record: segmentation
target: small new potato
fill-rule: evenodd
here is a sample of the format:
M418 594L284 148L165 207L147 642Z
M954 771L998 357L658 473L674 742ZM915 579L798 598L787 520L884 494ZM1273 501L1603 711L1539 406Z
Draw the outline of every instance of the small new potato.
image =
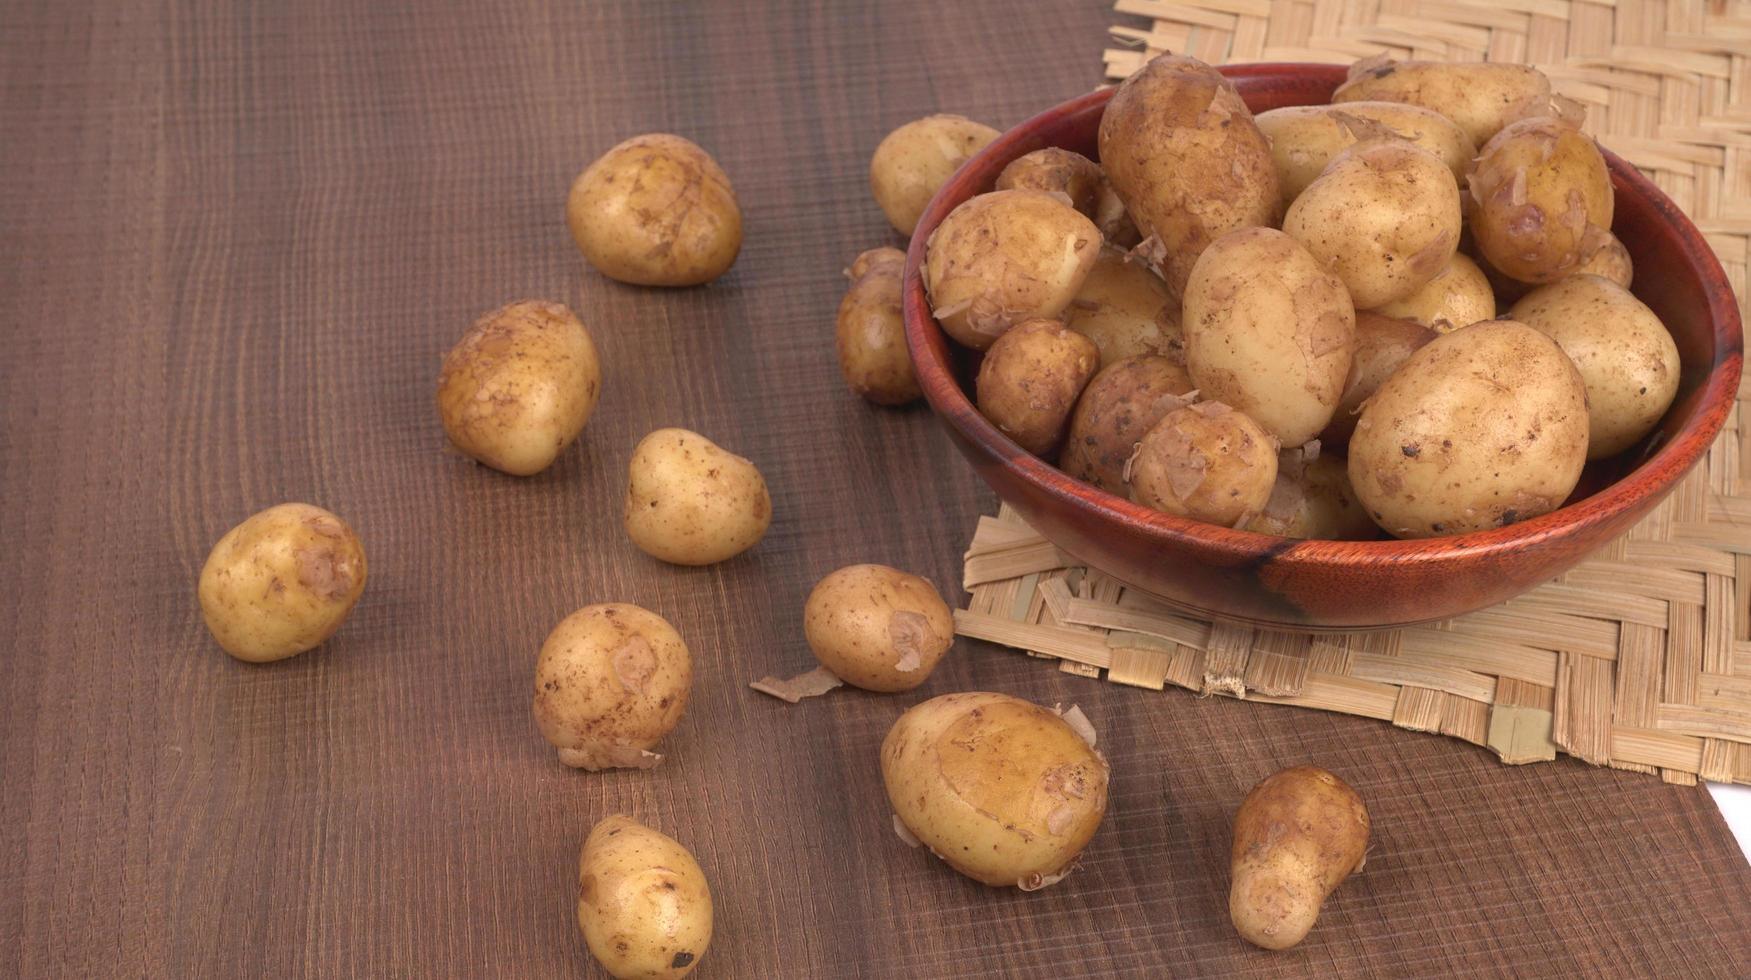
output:
M595 824L579 855L577 921L589 951L609 974L621 980L674 980L690 973L708 949L713 929L713 901L705 875L691 853L677 841L624 815L612 815Z
M1341 448L1347 444L1354 429L1362 406L1388 377L1392 375L1413 352L1435 338L1437 332L1414 321L1386 316L1375 312L1357 312L1355 353L1339 404L1329 423L1318 435L1323 446Z
M1369 812L1357 792L1331 772L1308 765L1280 771L1260 782L1246 796L1235 816L1231 854L1230 916L1241 938L1265 949L1282 950L1300 943L1312 928L1326 898L1349 876L1360 871L1365 861L1371 827Z
M601 365L591 335L574 313L562 304L526 300L508 305L481 317L446 355L440 372L436 398L440 418L452 445L478 462L511 475L526 476L544 471L581 433L600 399Z
M711 281L730 269L742 244L742 220L736 196L727 176L708 152L685 138L667 134L646 134L623 141L590 165L573 183L567 201L567 222L576 244L588 262L606 276L622 282L650 286L691 286Z
M911 690L924 682L954 643L954 620L949 608L930 581L880 564L859 564L842 568L821 579L808 597L803 614L806 640L819 661L836 676L852 685L869 691L892 692Z
M884 783L896 817L910 834L958 872L990 886L1036 890L1066 877L1097 829L1106 809L1109 765L1080 734L1053 711L1007 695L978 692L942 695L912 707L896 721L883 742L880 755Z
M1441 333L1449 332L1482 320L1493 319L1497 314L1496 296L1484 271L1470 258L1461 252L1455 252L1448 264L1430 280L1411 294L1378 307L1374 312L1384 316L1410 320Z
M1103 173L1101 182L1092 218L1102 234L1106 245L1123 250L1129 250L1140 244L1141 236L1124 203Z
M226 532L214 546L201 571L196 592L205 623L219 645L237 660L260 663L285 659L320 645L338 630L363 592L368 568L363 547L355 532L339 517L317 506L288 502L260 511Z
M1614 193L1606 163L1595 142L1572 121L1551 115L1521 120L1506 127L1482 148L1469 179L1470 231L1478 249L1494 268L1521 282L1537 284L1553 282L1578 270L1582 262L1607 245L1605 241L1614 216Z
M1057 196L1083 214L1094 220L1105 178L1100 169L1093 161L1073 151L1057 147L1047 147L1021 156L1006 166L996 179L995 190L1019 189L1033 190Z
M901 299L901 284L905 255L899 249L884 247L862 252L851 268L852 284L839 305L836 321L836 349L841 371L851 389L875 405L902 406L923 397L906 344Z
M625 527L634 544L651 556L678 565L705 565L723 561L753 547L764 535L771 521L771 501L764 479L752 462L723 449L701 434L678 428L665 428L648 434L636 447L629 464L629 479L623 514Z
M894 228L909 237L931 198L963 164L1001 134L993 128L958 115L936 114L904 124L888 134L876 148L870 164L870 184L872 195Z
M1343 282L1287 233L1267 228L1247 228L1228 233L1207 248L1194 267L1186 287L1182 317L1187 371L1205 399L1222 402L1244 413L1284 446L1300 446L1328 424L1340 401L1353 357L1355 312Z
M1620 285L1597 275L1574 275L1533 291L1513 306L1510 316L1553 338L1574 363L1586 388L1589 414L1588 459L1612 457L1636 444L1656 426L1675 398L1681 368L1678 351L1670 333L1654 312Z
M613 768L649 768L663 758L650 750L677 725L685 709L692 681L691 659L685 643L667 619L633 604L612 603L586 606L562 620L545 639L538 656L534 680L533 715L542 734L557 750L562 764L591 771Z
M1114 362L1101 370L1087 385L1073 412L1058 466L1067 474L1122 497L1128 494L1123 471L1144 435L1168 412L1188 404L1195 397L1194 386L1183 368L1163 356L1141 355Z
M1356 497L1349 481L1344 457L1321 452L1310 459L1306 449L1296 448L1283 451L1279 456L1278 475L1270 497L1263 510L1243 525L1246 530L1292 538L1335 540L1366 540L1379 537L1379 530Z
M1633 284L1633 263L1627 249L1611 231L1595 228L1603 235L1595 235L1594 247L1584 258L1574 274L1600 276L1627 290Z
M1412 143L1438 155L1453 173L1456 181L1463 181L1477 148L1465 131L1440 113L1414 105L1392 102L1352 102L1341 105L1286 106L1259 114L1255 121L1270 141L1285 209L1323 170L1335 155L1362 140L1395 139Z
M1360 61L1351 68L1348 80L1333 93L1332 104L1366 101L1402 102L1430 109L1456 122L1480 148L1504 126L1520 118L1549 110L1552 84L1544 74L1531 66L1498 62L1466 62L1394 61L1377 57Z
M1201 402L1171 411L1144 435L1127 467L1126 477L1132 500L1156 510L1226 527L1237 527L1264 509L1271 497L1278 470L1278 444L1249 417L1218 402Z
M1090 273L1100 251L1101 235L1089 219L1053 196L1036 191L1012 190L981 194L957 206L932 233L928 241L922 277L932 305L932 313L949 336L965 346L985 351L1009 328L1027 319L1056 317L1068 306Z
M1056 450L1063 439L1068 419L1086 385L1100 367L1100 351L1092 341L1055 320L1030 320L1007 331L991 347L981 365L975 384L976 403L982 414L1026 451L1046 459Z
M1159 354L1176 358L1184 357L1179 304L1168 293L1163 281L1141 263L1129 259L1124 251L1104 246L1081 288L1060 316L1065 325L1093 341L1100 350L1102 367L1141 354Z
M1439 336L1412 354L1365 403L1348 447L1349 476L1359 498L1382 529L1402 539L1455 534L1498 527L1541 515L1561 505L1577 484L1587 457L1589 421L1585 386L1573 363L1556 342L1526 324L1494 319Z

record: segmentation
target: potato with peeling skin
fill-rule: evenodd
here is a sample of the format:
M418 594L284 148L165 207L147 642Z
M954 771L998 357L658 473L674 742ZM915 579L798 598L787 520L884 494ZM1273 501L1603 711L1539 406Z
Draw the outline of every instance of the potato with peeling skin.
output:
M1122 199L1104 174L1098 191L1092 219L1101 233L1106 245L1127 251L1137 246L1142 238Z
M1548 111L1551 99L1550 80L1532 66L1499 62L1392 61L1378 56L1357 62L1350 70L1349 79L1334 92L1331 101L1334 105L1363 101L1400 102L1420 106L1442 114L1460 126L1477 146L1481 146L1505 126L1520 118Z
M612 975L620 980L675 980L690 973L707 951L713 932L713 900L705 875L691 853L677 841L624 815L613 815L597 823L583 844L578 863L579 896L576 907L577 924L593 957Z
M1435 338L1437 332L1416 322L1361 310L1356 316L1355 351L1339 404L1329 423L1317 436L1323 447L1341 449L1348 443L1363 405L1412 353Z
M1372 825L1369 812L1356 791L1330 772L1309 765L1283 770L1262 781L1249 792L1235 815L1231 853L1230 916L1237 933L1250 943L1271 950L1286 950L1302 941L1314 925L1325 899L1347 878L1363 869Z
M1483 320L1492 319L1497 315L1496 297L1487 275L1472 259L1461 252L1456 252L1446 267L1413 293L1379 307L1374 312L1384 316L1413 321L1440 333L1446 333Z
M995 190L1032 190L1056 196L1086 216L1094 219L1104 178L1100 168L1092 161L1076 152L1058 147L1047 147L1019 157L1006 166L995 181Z
M924 210L940 188L965 162L1002 134L996 129L955 114L936 114L906 123L886 135L873 154L870 165L870 189L876 201L894 228L905 236L912 235Z
M1059 466L1065 473L1121 497L1129 493L1123 474L1141 439L1166 413L1186 405L1195 397L1193 384L1183 368L1164 357L1143 355L1115 362L1096 375L1083 392L1072 415Z
M1345 458L1321 452L1309 461L1306 449L1285 449L1279 456L1278 475L1270 497L1262 511L1242 525L1246 530L1292 538L1338 540L1367 540L1380 537L1379 530L1356 497L1350 484Z
M836 349L841 371L848 385L864 399L880 406L902 406L923 397L906 344L902 308L901 282L905 255L896 248L884 247L863 252L848 271L853 283L840 303L836 319Z
M593 771L614 768L650 768L663 758L650 750L679 723L686 706L692 681L691 659L686 645L670 623L657 614L629 603L587 605L564 619L553 629L541 647L535 668L533 714L541 733L558 751L559 761L568 766Z
M987 885L1033 890L1053 884L1068 875L1098 828L1106 808L1109 766L1091 744L1059 715L1040 706L1004 694L976 692L943 695L914 706L896 721L881 745L881 767L888 798L902 827L958 872Z
M1029 320L1008 331L993 344L982 362L975 384L976 403L982 414L1026 451L1048 459L1062 442L1070 414L1087 383L1099 369L1100 353L1094 343L1056 320Z
M708 565L736 556L759 542L769 527L772 513L770 496L763 477L751 461L726 451L701 434L678 428L665 428L648 434L633 451L623 513L624 526L636 546L657 559L680 565Z
M880 564L859 564L842 568L821 579L808 596L804 612L805 639L821 664L847 683L869 691L892 692L911 690L924 682L954 643L954 623L951 611L930 581Z
M724 274L736 260L742 241L742 219L735 193L726 174L705 150L685 138L668 134L645 134L621 142L590 165L573 183L567 201L567 223L576 244L590 264L606 276L627 283L650 286L688 286L706 283Z
M1461 127L1436 111L1404 103L1386 102L1352 102L1341 105L1288 106L1259 114L1255 121L1270 141L1273 160L1277 169L1285 209L1323 170L1334 156L1360 141L1375 139L1395 139L1413 143L1439 156L1453 173L1456 181L1462 181L1476 153L1476 146Z
M317 506L288 502L263 510L226 532L211 550L198 580L197 595L205 623L219 645L237 660L259 663L285 659L320 645L338 630L363 592L367 574L366 556L358 536L339 517Z
M1568 119L1545 116L1521 120L1502 130L1482 148L1469 178L1468 208L1469 228L1477 248L1493 267L1515 280L1535 284L1550 283L1578 271L1583 261L1605 246L1614 215L1614 192L1606 163L1595 142Z
M1278 443L1246 415L1218 402L1203 402L1170 411L1144 436L1127 468L1126 478L1132 500L1159 511L1227 527L1237 527L1263 510L1270 498L1278 473Z
M1180 322L1180 303L1171 297L1160 277L1116 248L1103 247L1083 284L1060 317L1066 326L1092 340L1100 350L1102 367L1133 356L1153 353L1183 360L1183 337Z

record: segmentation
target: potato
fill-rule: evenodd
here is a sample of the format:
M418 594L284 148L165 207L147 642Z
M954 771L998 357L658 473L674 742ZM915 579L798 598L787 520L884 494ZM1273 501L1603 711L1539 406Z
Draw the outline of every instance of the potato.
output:
M724 274L736 260L742 241L742 220L735 193L726 174L705 150L680 136L647 133L620 143L590 165L573 183L567 201L567 222L577 246L591 265L608 277L631 284L654 286L688 286L706 283Z
M1279 455L1278 474L1269 499L1262 511L1242 525L1246 530L1292 538L1336 540L1367 540L1379 537L1379 530L1356 497L1349 481L1344 457L1321 452L1315 455L1302 448L1286 449Z
M439 378L436 399L441 422L452 444L474 460L511 475L526 476L544 471L581 433L600 399L601 371L597 350L587 329L570 309L558 303L525 301L507 305L480 318L445 356Z
M1230 916L1240 937L1267 950L1283 950L1298 944L1313 927L1325 899L1349 876L1360 871L1365 861L1371 826L1369 812L1356 791L1332 773L1315 767L1303 766L1279 771L1253 787L1235 815L1231 856Z
M862 252L850 270L853 282L839 306L836 322L836 348L841 371L849 386L863 398L875 404L891 406L905 405L922 397L906 342L901 300L904 253L895 248L885 247Z
M650 749L679 723L688 699L692 678L690 652L671 624L659 615L629 603L587 605L565 618L549 633L538 654L534 678L533 715L542 734L557 750L560 763L592 772L612 768L651 768L662 759Z
M1589 417L1588 459L1600 459L1618 454L1636 444L1656 426L1675 398L1681 369L1678 350L1668 330L1654 312L1624 288L1598 275L1573 275L1533 291L1514 305L1509 315L1554 339L1575 365L1586 388Z
M611 976L625 980L670 980L688 975L706 952L713 934L713 901L705 875L691 853L677 841L624 815L612 815L595 824L579 855L577 921L589 951Z
M929 580L883 565L860 564L841 568L818 581L808 598L803 612L806 641L822 665L848 684L870 691L893 692L910 690L924 683L954 641L954 623L951 611Z
M1269 145L1231 83L1211 66L1188 56L1159 55L1121 84L1108 105L1099 130L1099 153L1105 173L1147 241L1139 248L1156 263L1173 297L1181 296L1194 263L1210 242L1239 227L1275 225L1281 212L1278 180Z
M1285 446L1297 446L1313 438L1330 420L1340 401L1353 356L1355 312L1343 282L1287 233L1267 228L1246 228L1223 235L1204 252L1193 269L1185 291L1183 325L1187 371L1205 399L1221 402L1242 412Z
M1107 245L1123 250L1130 250L1140 243L1141 237L1122 200L1103 173L1092 218L1102 234Z
M886 790L897 819L910 834L957 871L986 885L1036 890L1067 876L1100 824L1106 808L1109 765L1083 736L1052 711L1004 694L976 692L942 695L912 707L893 724L879 753Z
M1412 294L1445 268L1454 255L1461 233L1462 215L1458 186L1440 158L1412 144L1370 141L1340 153L1288 209L1282 228L1343 280L1357 309L1373 309Z
M1086 387L1073 412L1059 464L1063 472L1121 497L1129 493L1123 473L1140 440L1165 414L1194 400L1193 384L1183 368L1163 356L1141 355L1115 362L1102 369Z
M1176 359L1184 357L1179 304L1168 293L1161 279L1139 262L1128 259L1125 251L1103 246L1091 271L1060 318L1068 327L1092 340L1100 350L1102 367L1141 354L1162 354Z
M976 403L986 418L1028 452L1045 458L1054 453L1063 439L1069 417L1083 389L1099 368L1100 352L1094 343L1056 320L1030 320L1007 331L993 344L980 366L975 385Z
M1614 216L1614 194L1606 164L1596 144L1570 121L1550 116L1522 120L1507 127L1482 148L1469 179L1470 230L1477 247L1491 265L1513 279L1536 284L1549 283L1577 271L1584 260L1603 247Z
M1332 94L1332 104L1366 101L1400 102L1420 106L1444 115L1459 125L1476 146L1481 146L1506 125L1523 117L1547 111L1552 91L1549 79L1532 66L1499 62L1467 62L1393 61L1377 57L1359 62L1351 68L1349 79Z
M1440 113L1414 105L1391 102L1352 102L1341 105L1288 106L1258 114L1256 123L1269 140L1285 209L1323 170L1335 155L1362 140L1393 139L1411 142L1439 156L1453 173L1456 181L1463 181L1477 148L1465 131Z
M904 235L911 236L926 206L940 188L964 163L1002 134L993 128L958 115L938 114L909 122L890 132L879 144L870 162L870 186L872 195L894 228Z
M200 573L197 594L205 623L219 645L236 659L258 663L284 659L319 646L340 627L363 592L368 568L363 547L355 532L339 517L317 506L288 502L260 511L230 530L215 544Z
M1092 219L1096 217L1096 210L1104 180L1101 170L1093 161L1073 151L1057 147L1047 147L1021 156L1006 166L996 179L995 190L1017 189L1038 191L1060 197L1062 201Z
M1092 268L1100 250L1101 232L1084 216L1052 196L1035 191L1011 190L978 195L956 207L930 235L922 277L938 321L949 336L965 346L984 351L1011 326L1028 319L1056 317L1071 302Z
M1633 263L1626 247L1614 234L1599 228L1603 235L1594 235L1593 247L1584 258L1573 274L1601 276L1626 290L1633 285Z
M1380 306L1374 311L1382 316L1409 320L1442 333L1497 316L1496 297L1489 280L1477 263L1463 253L1455 252L1448 264L1429 281L1407 296Z
M1493 319L1440 336L1412 354L1365 403L1349 446L1349 476L1359 498L1380 527L1397 537L1426 537L1498 527L1544 514L1560 506L1576 486L1587 456L1588 419L1586 390L1574 365L1553 340L1525 324Z
M1355 353L1339 404L1329 423L1318 436L1324 447L1341 448L1347 444L1354 429L1362 406L1388 377L1392 375L1412 353L1436 337L1436 332L1411 320L1394 318L1362 310L1356 314Z
M648 434L635 448L629 466L629 479L623 514L625 527L635 546L661 560L680 565L704 565L726 560L754 546L764 535L771 521L771 502L764 479L751 461L728 452L700 434L679 428L665 428Z
M1156 510L1222 526L1237 527L1263 510L1269 501L1278 472L1277 443L1249 417L1218 402L1203 402L1170 411L1145 434L1127 467L1126 480L1133 500Z

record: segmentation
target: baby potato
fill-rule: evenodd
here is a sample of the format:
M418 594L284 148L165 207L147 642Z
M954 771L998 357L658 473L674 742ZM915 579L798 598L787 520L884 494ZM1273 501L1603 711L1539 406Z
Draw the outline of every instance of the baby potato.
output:
M1462 181L1476 153L1476 145L1456 123L1437 112L1405 103L1387 102L1352 102L1341 105L1286 106L1259 114L1255 122L1269 139L1285 208L1323 171L1333 156L1360 141L1380 139L1408 141L1438 155L1452 172L1456 181Z
M1030 320L1007 331L991 346L980 367L975 384L976 402L982 414L1026 451L1043 458L1051 456L1063 439L1067 421L1084 387L1099 368L1100 352L1093 342L1054 320Z
M1346 104L1359 101L1382 101L1408 103L1430 109L1456 122L1476 145L1481 147L1503 127L1519 118L1548 111L1552 91L1549 79L1532 66L1499 62L1459 62L1395 61L1378 57L1358 61L1351 69L1348 80L1333 93L1332 104Z
M1360 871L1365 861L1371 826L1368 810L1355 790L1329 771L1307 766L1281 770L1253 787L1235 815L1231 853L1230 919L1242 938L1265 949L1282 950L1298 944L1311 931L1325 898L1352 874Z
M1168 412L1187 404L1195 397L1194 386L1183 368L1164 357L1141 355L1114 362L1101 370L1086 387L1073 412L1059 466L1065 473L1121 497L1129 492L1124 479L1125 467L1145 434Z
M1380 306L1375 311L1383 316L1410 320L1439 332L1449 332L1482 320L1493 319L1497 313L1496 297L1488 278L1476 262L1461 252L1455 252L1448 264L1429 281L1407 296Z
M1210 243L1235 228L1276 225L1282 199L1269 144L1231 82L1207 64L1190 57L1161 54L1121 84L1108 105L1099 128L1099 155L1107 176L1146 240L1139 252L1155 262L1173 297L1182 296L1194 263Z
M742 242L742 220L735 193L726 174L706 151L687 139L670 134L646 134L623 141L592 163L573 183L567 201L567 222L576 244L590 264L607 277L627 283L650 286L691 286L711 281L726 272L736 259Z
M1100 824L1106 808L1109 766L1088 741L1054 712L1005 694L975 692L942 695L912 707L896 721L881 745L881 768L889 800L900 823L933 853L961 874L993 887L1013 886L1032 891L1055 883L1068 875Z
M926 206L936 193L965 162L1002 134L995 129L955 114L935 114L905 124L890 132L876 148L870 164L870 184L872 195L894 228L904 235L911 236Z
M724 450L707 438L685 429L667 428L650 433L635 448L629 466L629 479L623 514L625 527L634 544L651 556L678 565L706 565L725 560L753 547L764 535L771 521L771 500L763 477L751 461Z
M439 378L436 398L440 419L453 446L480 463L511 475L526 476L544 471L579 436L600 400L601 370L597 350L587 329L571 310L559 303L525 301L507 305L480 318L445 356Z
M870 691L891 692L911 690L924 682L954 643L954 620L949 608L930 581L880 564L859 564L842 568L821 579L808 596L803 615L806 640L821 664L848 684Z
M854 282L839 305L836 323L836 348L841 371L851 389L874 405L903 406L922 397L907 347L901 305L901 285L905 254L896 248L884 247L862 252L850 270Z
M1100 250L1101 234L1089 219L1051 195L1028 190L1007 190L978 195L956 207L930 235L922 277L938 321L951 338L968 347L984 351L1011 326L1028 319L1056 317L1069 304L1089 274Z
M1101 169L1092 161L1073 151L1057 147L1047 147L1021 156L1006 166L996 179L995 190L1017 189L1038 191L1056 196L1086 216L1094 219L1104 179Z
M1675 398L1681 368L1678 350L1667 328L1647 306L1620 285L1595 275L1573 275L1533 291L1514 305L1509 315L1554 339L1576 367L1586 388L1589 418L1588 459L1612 457L1636 444L1656 426Z
M1103 173L1092 218L1102 234L1106 245L1123 250L1130 250L1140 243L1141 237L1122 200Z
M1134 501L1160 511L1222 526L1237 527L1264 509L1270 498L1278 473L1277 443L1249 417L1218 402L1202 402L1170 411L1143 437L1127 467L1126 479Z
M1550 115L1521 120L1506 127L1482 148L1469 179L1470 230L1477 247L1491 265L1513 279L1534 284L1549 283L1577 271L1582 261L1603 246L1614 215L1614 194L1607 166L1595 142L1571 121Z
M1284 450L1279 456L1278 474L1270 497L1262 511L1242 525L1247 530L1291 538L1337 540L1367 540L1379 537L1379 530L1355 495L1348 478L1346 461L1343 457L1320 452L1315 454L1301 448Z
M541 733L557 750L562 764L591 771L613 768L649 768L663 758L649 750L675 727L685 710L693 673L688 649L670 622L634 604L614 603L585 606L561 621L546 638L537 660L534 682L533 713Z
M1316 259L1338 273L1358 309L1373 309L1412 294L1448 265L1457 247L1463 222L1458 184L1438 157L1410 143L1368 142L1340 153L1289 207L1282 230L1303 244Z
M363 592L367 574L366 554L357 535L341 518L321 508L301 503L285 503L260 511L225 533L211 550L199 578L197 593L205 624L223 650L239 660L259 663L286 659L320 645L340 627Z
M1594 236L1594 245L1574 274L1601 276L1628 291L1633 281L1633 263L1627 249L1617 237L1609 231L1595 227L1604 234Z
M1180 323L1180 305L1168 293L1162 280L1139 262L1129 260L1123 250L1104 246L1083 284L1060 317L1066 326L1092 340L1100 351L1102 367L1143 353L1182 357L1183 338Z
M1541 515L1560 506L1577 484L1587 457L1588 429L1587 395L1581 376L1557 343L1533 328L1511 320L1491 320L1439 336L1412 354L1364 405L1349 446L1348 471L1358 497L1381 528L1401 539L1456 534L1502 526Z
M690 973L708 949L713 929L713 901L705 875L690 852L679 842L624 815L612 815L595 824L579 855L577 921L589 951L610 975L621 980L674 980Z
M1435 331L1411 320L1395 318L1372 312L1361 311L1356 314L1355 353L1339 404L1329 423L1318 435L1322 446L1340 448L1348 443L1362 406L1388 377L1392 375L1412 353L1436 337Z
M1313 438L1330 420L1340 401L1353 356L1355 313L1343 282L1287 233L1267 228L1245 228L1223 235L1204 252L1193 269L1185 291L1183 327L1187 370L1205 399L1224 403L1242 412L1284 446L1297 446Z

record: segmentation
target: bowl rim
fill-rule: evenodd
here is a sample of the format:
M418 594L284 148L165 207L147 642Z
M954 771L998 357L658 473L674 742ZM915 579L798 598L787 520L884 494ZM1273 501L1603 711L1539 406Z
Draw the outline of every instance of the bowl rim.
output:
M1246 561L1268 550L1274 561L1332 566L1367 561L1407 564L1485 557L1584 532L1612 520L1646 499L1667 494L1709 449L1737 399L1742 357L1742 329L1733 289L1718 259L1692 221L1654 183L1621 158L1601 146L1617 191L1644 196L1676 231L1683 258L1702 279L1715 351L1714 361L1697 393L1697 408L1683 426L1621 478L1585 498L1535 518L1500 527L1441 537L1357 541L1289 538L1204 523L1156 511L1078 480L1025 450L987 421L962 391L951 366L947 338L931 314L920 276L927 240L950 210L979 191L972 178L994 158L1013 159L1018 148L1036 142L1039 133L1067 118L1104 109L1117 87L1108 86L1052 107L1011 128L969 160L936 194L924 211L909 242L903 276L903 315L907 342L922 391L934 412L964 439L1058 503L1106 522L1118 522L1165 544L1194 545L1220 560ZM1219 67L1231 81L1289 76L1343 81L1346 66L1314 63L1262 62Z

